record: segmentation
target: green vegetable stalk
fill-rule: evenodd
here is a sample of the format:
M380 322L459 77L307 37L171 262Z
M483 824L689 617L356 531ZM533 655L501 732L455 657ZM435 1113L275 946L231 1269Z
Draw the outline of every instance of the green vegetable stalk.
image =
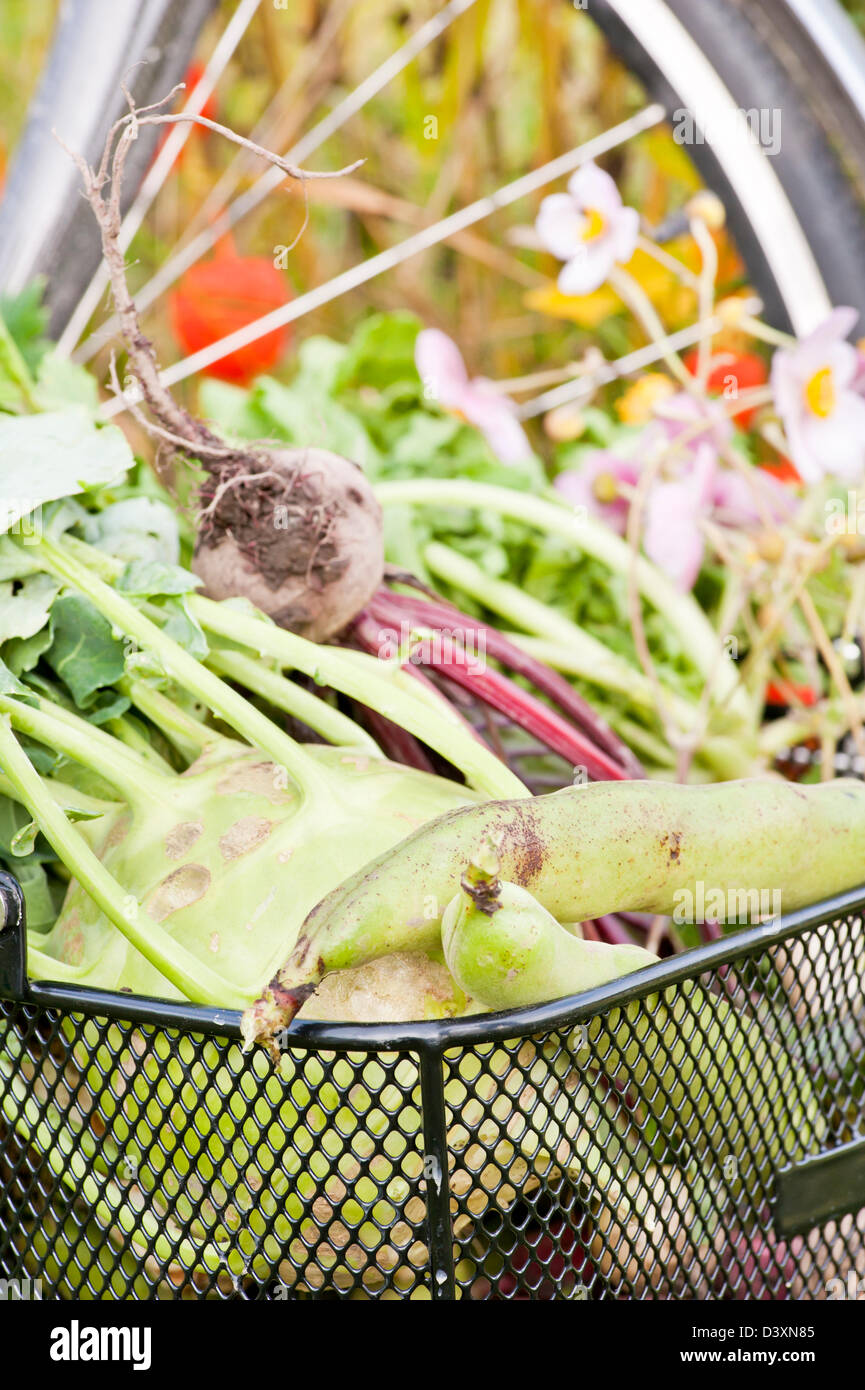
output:
M240 692L168 636L165 612L144 597L135 602L121 587L134 588L124 567L83 545L44 538L27 549L27 563L41 565L72 593L82 596L157 667L175 698L138 677L120 677L120 687L154 722L188 768L178 776L122 716L119 739L54 701L12 681L0 698L0 767L12 792L73 878L62 909L50 931L31 934L30 966L45 977L239 1008L251 1002L279 966L309 910L344 876L384 851L429 819L499 789L522 794L522 784L445 709L377 661L312 644L251 615L203 599L195 602L209 630L365 699L391 718L401 719L460 768L477 789L388 762L368 746L350 746L353 724L261 662L237 650L214 650L213 667L317 723L341 742L335 747L298 744ZM112 789L87 821L72 816L51 779L40 778L14 731L53 749ZM193 718L176 703L182 691L232 728L234 738Z
M628 544L606 526L591 518L576 515L564 505L508 488L462 480L412 479L378 484L375 494L384 508L408 504L468 508L508 517L568 542L577 550L595 557L619 575L627 575L634 561L641 595L666 618L704 678L713 680L713 697L746 724L753 723L753 711L745 688L740 684L734 663L720 645L716 632L691 595L680 592L662 572L640 555L634 560ZM437 571L463 558L447 553L447 547L435 546L429 553ZM605 652L606 662L615 676L616 662Z

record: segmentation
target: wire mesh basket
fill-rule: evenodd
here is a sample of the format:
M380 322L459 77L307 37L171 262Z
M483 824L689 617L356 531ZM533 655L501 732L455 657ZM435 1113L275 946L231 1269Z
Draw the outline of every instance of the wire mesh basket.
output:
M366 1026L305 1022L291 1028L278 1071L262 1051L241 1051L238 1013L26 980L23 901L13 877L0 876L6 926L0 933L0 1279L39 1289L45 1299L810 1299L854 1297L865 1288L865 1008L865 888L737 934L577 998L508 1014L400 1025Z

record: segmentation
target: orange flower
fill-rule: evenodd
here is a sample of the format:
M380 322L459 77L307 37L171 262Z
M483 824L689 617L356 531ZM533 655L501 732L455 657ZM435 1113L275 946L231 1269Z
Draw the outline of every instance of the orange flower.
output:
M176 337L186 353L191 354L215 342L287 302L289 296L284 277L268 258L238 255L230 240L219 245L214 259L191 267L183 276L169 300L171 321ZM257 375L271 370L280 359L290 339L290 329L286 326L275 330L242 348L230 353L205 369L206 374L239 384L246 384Z

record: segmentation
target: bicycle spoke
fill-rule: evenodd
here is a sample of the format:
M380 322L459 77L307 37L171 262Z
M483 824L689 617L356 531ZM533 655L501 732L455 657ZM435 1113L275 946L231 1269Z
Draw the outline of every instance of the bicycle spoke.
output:
M351 12L353 0L331 0L313 37L302 48L287 77L283 80L250 133L250 140L273 150L289 139L294 139L331 84L326 76L319 91L317 84L327 63L327 55L336 43L343 25ZM237 150L193 214L171 251L173 256L223 211L244 179L253 177L255 164L248 152ZM299 114L297 108L302 101L306 109ZM288 137L281 134L286 125L289 131Z
M418 30L286 152L285 158L296 164L306 160L380 92L456 19L472 7L477 0L451 0L448 4ZM263 174L216 219L171 256L145 286L136 293L136 303L141 313L153 303L192 265L204 255L229 231L280 185L282 178L278 170L270 169ZM95 331L75 356L77 362L86 362L103 346L118 326L114 315Z
M625 121L497 190L390 248L358 264L327 282L175 364L161 373L162 384L169 386L181 381L287 323L293 322L426 250L571 172L580 165L601 156L663 120L666 112L660 104L652 104ZM130 392L102 406L102 418L112 418L140 398L136 392Z
M190 133L192 123L184 123L169 132L122 223L119 241L122 252L127 250L173 166ZM213 52L200 79L183 108L185 114L199 114L209 97L258 9L261 0L242 0ZM57 343L56 351L62 355L71 354L108 284L108 274L101 263Z
M725 326L722 315L715 314L611 361L604 362L598 368L523 402L517 409L518 416L523 419L533 418L561 405L575 403L592 395L600 387L657 363L667 354L693 346L719 332ZM753 296L743 301L743 313L755 315L761 311L762 303Z

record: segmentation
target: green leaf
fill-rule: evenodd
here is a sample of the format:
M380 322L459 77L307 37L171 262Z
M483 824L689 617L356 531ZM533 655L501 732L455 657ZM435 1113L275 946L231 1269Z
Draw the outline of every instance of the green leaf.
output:
M82 526L85 539L91 544L124 561L157 561L170 566L177 564L180 552L178 517L166 501L156 497L139 495L112 502L97 513L89 514L83 519Z
M384 388L395 382L408 379L417 381L417 373L414 360L415 341L422 325L416 316L406 311L387 314L375 314L361 322L354 334L339 371L337 387L356 386L369 386Z
M454 444L463 430L462 422L454 416L417 410L410 414L391 453L390 462L395 465L414 462L433 457Z
M13 857L12 843L30 821L29 813L20 804L5 796L0 795L0 860L8 860ZM49 846L46 857L51 858L55 857ZM37 852L35 859L42 858Z
M22 580L17 592L13 593L13 583L0 584L0 645L14 638L28 639L40 632L48 623L51 606L60 586L54 578L41 572Z
M400 568L410 572L427 582L433 582L425 563L423 549L431 537L423 524L418 522L416 513L418 509L408 506L394 506L383 509L383 535L386 554L390 562Z
M102 818L105 813L101 810L97 811L83 808L66 806L64 810L67 820L73 823L85 821L89 821Z
M28 545L28 540L25 536L23 546L16 543L8 535L0 534L0 582L23 578L30 574L42 572L42 565Z
M34 405L32 381L25 363L2 318L0 318L0 406L5 410L17 411L30 408Z
M132 652L127 656L126 665L126 671L129 676L136 679L153 679L159 682L165 679L167 674L162 664L157 656L148 650L138 650Z
M272 378L267 377L258 379L255 389L257 405L284 439L300 447L319 447L341 455L368 469L377 457L377 453L362 423L352 411L326 395L297 386L286 387Z
M132 463L132 455L125 437L115 426L97 428L85 407L73 406L65 410L27 416L0 416L0 455L3 459L3 493L0 499L0 532L6 532L41 505L118 479Z
M44 411L59 409L70 404L84 406L91 412L95 412L99 403L99 395L96 380L84 367L49 350L44 354L39 363L35 388L32 394L40 409Z
M14 866L14 873L22 888L25 901L26 921L28 930L44 931L52 925L57 917L59 909L52 896L50 882L43 866L33 860Z
M36 822L31 821L26 824L12 837L9 848L10 854L16 858L27 857L33 850L40 829Z
M7 643L4 649L4 657L9 668L15 676L20 676L33 670L46 650L50 647L52 640L50 623L33 636L26 639L15 639Z
M120 591L130 596L149 597L160 595L178 595L194 592L196 588L200 587L201 581L198 577L178 566L152 561L135 560L129 563L119 577L115 586Z
M314 335L303 342L298 351L298 369L295 379L294 385L312 386L316 394L333 394L338 385L342 368L349 355L349 349L344 345L322 335Z
M125 645L113 635L111 625L85 597L75 594L66 594L55 600L52 611L53 642L46 654L46 659L58 676L63 680L80 710L93 704L97 691L116 682L125 672Z
M131 706L131 702L128 697L106 690L98 696L94 704L87 708L87 717L90 723L97 725L103 725L123 715Z
M67 496L59 499L47 502L42 509L37 524L30 527L37 538L40 531L53 540L60 540L66 532L76 527L80 527L86 520L89 512L72 497ZM24 545L30 544L29 540L25 539Z
M3 660L0 660L0 694L12 696L22 699L31 706L36 703L33 692L20 682Z
M32 764L38 773L44 777L55 775L65 762L63 756L39 744L28 739L21 739L22 746Z
M254 393L213 378L205 378L199 385L199 403L201 411L206 419L215 423L227 437L244 439L256 439L266 434L268 427L266 419L258 409Z
M188 611L182 599L167 602L162 606L170 615L162 630L197 660L204 661L210 650L207 638L199 623Z
M31 375L36 372L40 359L50 345L46 335L49 315L42 303L46 281L44 277L37 277L25 289L15 296L0 296L0 315Z

